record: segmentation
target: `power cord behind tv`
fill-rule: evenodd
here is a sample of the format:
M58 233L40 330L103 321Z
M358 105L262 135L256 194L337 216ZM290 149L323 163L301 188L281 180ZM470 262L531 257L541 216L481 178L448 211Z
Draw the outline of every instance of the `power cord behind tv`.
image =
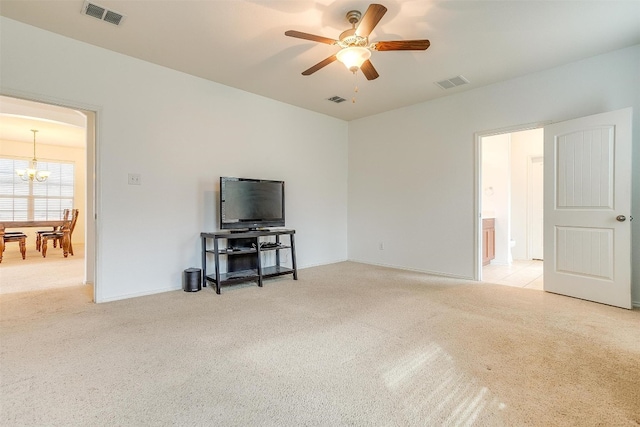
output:
M260 244L260 248L277 248L281 246L279 243L271 242L261 242Z

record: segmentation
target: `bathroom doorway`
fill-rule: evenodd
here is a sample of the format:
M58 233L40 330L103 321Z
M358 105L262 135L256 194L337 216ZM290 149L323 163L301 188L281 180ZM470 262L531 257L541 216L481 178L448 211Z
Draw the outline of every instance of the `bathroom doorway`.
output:
M543 128L537 127L528 129L494 134L479 137L480 170L479 176L480 228L479 249L482 257L480 262L479 277L481 281L542 290L543 227Z

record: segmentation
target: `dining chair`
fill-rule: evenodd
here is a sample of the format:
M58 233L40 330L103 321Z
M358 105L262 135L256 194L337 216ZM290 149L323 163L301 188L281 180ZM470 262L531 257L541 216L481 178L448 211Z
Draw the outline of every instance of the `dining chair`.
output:
M42 238L42 234L44 234L56 232L61 230L61 226L53 227L53 229L51 230L42 230L36 231L36 250L40 251L41 249ZM69 219L69 217L71 209L64 209L63 211L62 220L65 221ZM54 242L54 248L55 246L55 240Z
M71 209L71 219L68 219L63 222L63 225L58 231L46 233L41 233L41 248L42 256L46 258L47 246L47 242L51 239L54 243L54 248L57 241L60 248L63 249L63 242L64 230L67 226L69 230L69 253L73 256L72 236L79 214L79 209Z
M6 249L6 243L13 242L19 242L19 247L23 260L26 259L26 241L27 235L23 233L18 234L17 232L13 232L10 234L5 234L3 237L5 245L5 251Z

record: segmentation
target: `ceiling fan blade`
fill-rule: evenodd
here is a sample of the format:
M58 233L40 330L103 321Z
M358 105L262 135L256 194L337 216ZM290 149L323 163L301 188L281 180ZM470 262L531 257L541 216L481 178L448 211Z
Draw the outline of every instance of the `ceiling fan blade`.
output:
M378 4L371 4L361 19L359 24L356 30L356 35L363 37L368 37L378 23L387 11L387 9L385 6Z
M430 45L429 40L406 40L404 41L380 41L372 44L371 48L378 51L410 50L426 50Z
M308 69L303 72L302 71L302 75L306 75L304 76L310 75L324 67L337 60L337 59L336 55L332 55Z
M367 60L361 65L361 70L367 79L368 80L373 80L379 77L379 75L374 67L370 61L371 60Z
M297 31L293 30L285 31L285 35L288 36L308 40L332 45L337 43L337 40L315 35Z

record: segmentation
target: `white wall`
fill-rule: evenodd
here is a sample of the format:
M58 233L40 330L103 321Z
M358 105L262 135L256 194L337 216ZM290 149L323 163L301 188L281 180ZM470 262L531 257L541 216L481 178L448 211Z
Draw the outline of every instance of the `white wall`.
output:
M511 174L510 155L511 135L507 133L482 138L482 192L481 197L483 218L495 217L495 257L491 262L492 264L507 265L511 262L509 258L510 224L510 214Z
M0 18L1 92L8 95L21 95L38 100L56 100L69 106L97 110L97 301L106 301L181 288L182 272L187 267L200 266L200 231L217 229L216 206L219 176L223 175L286 180L286 226L297 229L296 240L299 268L346 260L347 184L347 123L339 120L291 106L85 44L5 18ZM141 173L142 186L127 186L127 173Z
M524 260L528 259L529 229L529 180L530 162L532 157L541 157L544 153L543 146L544 139L543 128L511 133L511 229L511 239L515 240L515 245L512 249L513 259Z
M85 150L81 148L76 148L41 144L37 144L37 158L41 161L56 161L73 162L75 174L74 203L74 207L82 208L80 217L79 217L72 235L72 242L75 244L84 244L85 230L85 221L83 212L85 204L86 162ZM33 157L33 144L15 141L4 140L0 140L0 155L29 160ZM32 228L27 228L20 230L27 234L27 244L35 246L35 239L36 231L42 229Z
M633 216L640 217L640 79L640 45L565 65L557 68L354 121L349 124L349 259L468 278L474 277L474 175L474 133L551 120L559 121L632 106L634 110L633 128ZM640 303L640 221L633 221L633 301ZM385 239L385 251L378 250L377 239ZM472 82L474 77L462 71Z

